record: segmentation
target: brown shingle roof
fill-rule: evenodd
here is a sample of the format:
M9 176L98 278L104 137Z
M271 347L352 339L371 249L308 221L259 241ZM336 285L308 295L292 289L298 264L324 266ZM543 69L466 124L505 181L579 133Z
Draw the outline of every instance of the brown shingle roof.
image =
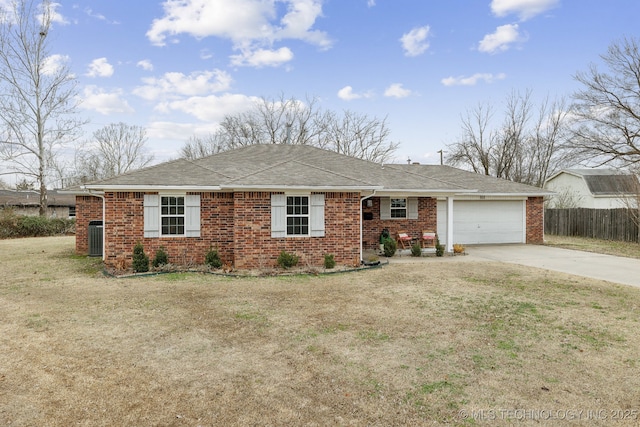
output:
M262 188L272 189L294 187L314 189L339 188L361 190L413 191L424 192L460 193L482 191L489 193L514 194L542 194L547 192L538 188L480 175L445 166L425 165L384 165L305 145L283 145L266 144L248 146L195 160L181 159L160 164L87 185L87 187L98 190L106 188L124 188L128 186L146 186L150 187L177 186L188 188L194 186L218 186L223 189Z

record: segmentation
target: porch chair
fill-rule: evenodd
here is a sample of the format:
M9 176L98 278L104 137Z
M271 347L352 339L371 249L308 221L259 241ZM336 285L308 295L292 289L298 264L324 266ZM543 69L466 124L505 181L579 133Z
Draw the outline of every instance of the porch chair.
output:
M398 235L397 240L398 244L398 248L405 249L410 249L412 244L412 237L405 231L398 231Z
M421 247L424 248L435 248L436 244L437 236L437 234L431 230L425 230L422 232L421 239Z

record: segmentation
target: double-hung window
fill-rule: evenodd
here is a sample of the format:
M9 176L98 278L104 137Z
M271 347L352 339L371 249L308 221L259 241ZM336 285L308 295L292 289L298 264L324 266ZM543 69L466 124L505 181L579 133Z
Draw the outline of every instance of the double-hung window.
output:
M381 197L380 200L380 219L385 220L391 220L418 219L418 212L419 208L418 203L418 198L412 197L399 198Z
M172 196L161 196L161 235L185 235L185 198L181 196L180 197Z
M289 236L304 236L309 235L309 196L287 196L286 205L286 224L287 222L286 233Z
M325 233L325 194L295 194L291 195L287 194L271 194L271 236L275 238L320 237L324 237Z
M200 195L196 194L178 195L170 195L144 194L144 237L148 238L169 237L200 237Z
M390 214L391 218L407 218L407 198L392 198L390 201Z

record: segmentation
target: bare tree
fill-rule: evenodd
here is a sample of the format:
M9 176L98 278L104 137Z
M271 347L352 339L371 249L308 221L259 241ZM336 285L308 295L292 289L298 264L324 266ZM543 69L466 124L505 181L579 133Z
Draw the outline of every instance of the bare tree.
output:
M389 161L399 144L389 141L390 133L385 121L348 111L341 115L320 109L316 99L307 99L305 103L292 98L288 100L282 96L276 100L262 98L251 110L238 114L224 117L218 130L206 138L192 137L181 150L182 157L196 158L243 146L257 144L281 144L310 145L377 162Z
M192 136L181 149L181 157L192 160L204 157L221 152L226 150L225 142L218 133L212 133L205 137Z
M359 158L376 162L383 162L391 158L398 145L397 143L388 142L390 135L390 130L386 124L386 119L369 118L368 116L355 113L351 111L345 111L341 119L335 118L329 122L328 131L328 136L326 139L326 147L340 153Z
M135 125L129 125L122 122L109 124L94 132L93 140L84 143L83 147L76 153L76 175L83 181L88 181L116 176L131 170L146 166L153 160L153 156L146 152L145 145L147 138L145 128Z
M490 159L491 149L497 144L496 139L496 132L488 129L490 125L494 112L490 104L478 104L476 108L472 110L467 110L465 117L462 117L462 133L458 141L448 146L451 155L447 158L448 162L454 165L464 165L470 167L474 172L486 175L492 175L492 163Z
M588 71L576 73L575 79L583 85L583 89L574 94L574 112L576 119L572 141L573 146L597 159L600 165L611 163L628 165L640 162L640 51L638 39L629 37L611 44L606 54L600 55L607 70L602 72L595 64L591 64Z
M75 118L76 108L77 83L67 65L50 54L49 41L55 5L48 0L41 1L29 0L15 0L10 3L10 8L1 8L0 28L0 124L3 128L3 137L0 143L0 158L9 165L7 174L19 174L34 179L39 187L40 197L39 215L45 215L47 203L46 187L48 176L48 163L60 147L76 138L83 123Z
M568 111L565 101L561 99L551 102L547 99L541 104L534 126L530 125L535 118L533 113L534 107L531 97L531 91L527 91L523 94L513 92L506 98L504 118L499 125L494 126L494 108L489 104L479 104L475 109L468 111L462 119L462 133L457 142L448 145L449 155L446 163L458 166L469 168L475 172L537 186L542 186L546 177L572 162L571 152L565 145Z

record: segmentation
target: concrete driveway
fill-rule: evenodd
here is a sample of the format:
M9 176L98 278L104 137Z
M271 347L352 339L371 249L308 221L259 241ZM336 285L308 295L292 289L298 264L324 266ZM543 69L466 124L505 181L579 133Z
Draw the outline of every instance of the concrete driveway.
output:
M465 248L470 258L483 259L523 265L557 271L587 277L604 280L616 283L640 287L640 260L636 259L613 256L537 245L488 245L486 246L472 246Z

